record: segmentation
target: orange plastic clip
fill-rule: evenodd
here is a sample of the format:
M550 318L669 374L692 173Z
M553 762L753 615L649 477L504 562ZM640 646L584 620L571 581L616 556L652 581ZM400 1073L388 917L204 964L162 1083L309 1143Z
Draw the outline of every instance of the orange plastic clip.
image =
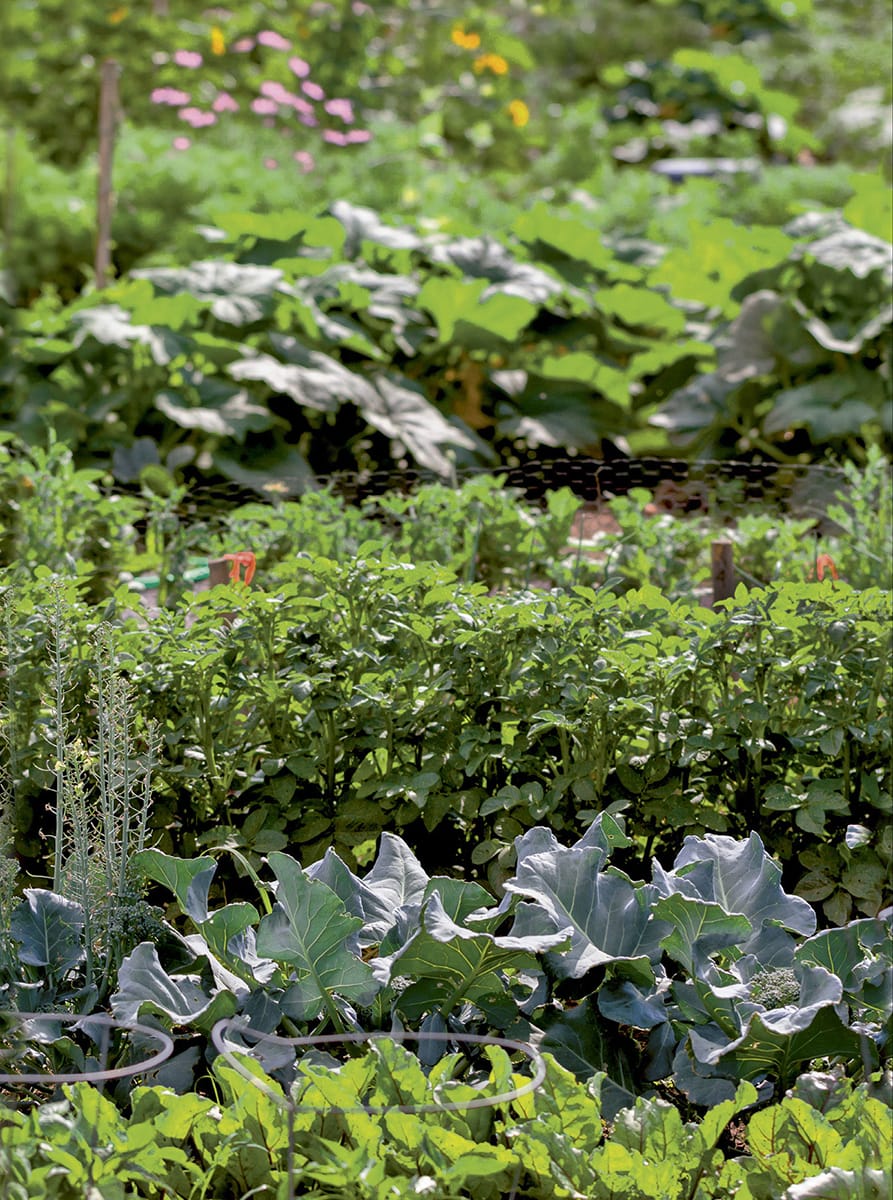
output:
M818 556L816 560L816 576L819 581L823 580L826 569L830 574L833 580L839 580L839 575L832 557L829 554L825 553Z
M241 567L245 565L246 569L244 583L249 584L254 576L256 568L256 557L253 552L246 551L230 554L223 554L222 558L232 563L229 577L231 582L241 582Z

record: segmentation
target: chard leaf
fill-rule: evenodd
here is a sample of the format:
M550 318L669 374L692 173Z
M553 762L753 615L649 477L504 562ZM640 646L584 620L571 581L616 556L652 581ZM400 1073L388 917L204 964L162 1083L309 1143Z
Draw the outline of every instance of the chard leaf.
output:
M800 1182L792 1184L784 1193L785 1200L888 1200L891 1181L889 1171L865 1166L858 1170L850 1170L837 1166L832 1166Z
M226 1102L226 1115L232 1118L235 1128L244 1127L247 1138L239 1147L239 1170L241 1178L250 1189L265 1190L269 1184L273 1156L284 1155L289 1141L288 1126L289 1116L286 1110L284 1094L278 1101L268 1093L281 1094L281 1086L264 1072L262 1067L246 1055L241 1060L242 1071L249 1072L258 1079L265 1090L247 1083L244 1074L233 1067L220 1056L215 1059L212 1068Z
M716 1144L731 1119L738 1113L757 1102L758 1094L753 1085L747 1081L742 1081L738 1086L733 1099L717 1104L705 1113L693 1133L693 1140L704 1150L711 1150Z
M11 915L10 930L13 939L20 943L19 958L25 964L45 969L49 973L60 978L84 960L83 934L85 918L82 906L51 891L43 889L25 888L23 899Z
M294 859L280 851L272 851L268 859L278 879L277 901L272 912L263 918L258 928L256 943L258 953L293 966L295 978L282 1000L283 1011L299 1020L313 1020L324 1010L331 1011L333 993L356 1003L370 1003L378 989L370 967L348 949L345 943L362 924L362 919L349 916L338 896L325 884L309 878Z
M372 1087L369 1103L377 1107L405 1105L421 1105L431 1100L429 1084L417 1054L398 1042L384 1039L376 1039L370 1042L367 1064L375 1069L371 1079Z
M635 1102L634 1107L626 1109L617 1115L612 1133L612 1140L652 1161L665 1162L681 1156L685 1139L685 1133L679 1109L665 1101L650 1101L640 1097Z
M163 970L155 947L145 941L123 960L118 973L118 988L111 998L111 1006L116 1017L126 1022L136 1022L142 1014L149 1013L164 1016L174 1025L196 1027L208 1033L217 1021L233 1015L237 1006L236 996L231 991L221 991L210 997L204 992L196 977L188 976L171 977Z

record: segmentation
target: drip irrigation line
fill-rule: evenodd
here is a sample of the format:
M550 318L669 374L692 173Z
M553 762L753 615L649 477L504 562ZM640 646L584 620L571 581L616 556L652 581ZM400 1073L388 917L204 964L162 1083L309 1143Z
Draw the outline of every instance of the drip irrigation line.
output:
M35 1022L60 1023L76 1026L80 1024L87 1031L91 1025L98 1025L106 1029L131 1034L136 1033L160 1043L161 1049L148 1058L128 1066L95 1071L63 1072L0 1073L0 1084L36 1084L88 1082L94 1084L131 1077L145 1073L160 1066L170 1058L174 1049L174 1042L168 1034L161 1030L138 1023L125 1023L105 1014L90 1015L66 1013L37 1013L3 1012L0 1016L2 1020L21 1023L25 1028Z
M514 1101L537 1090L546 1078L546 1064L540 1052L527 1043L510 1039L452 1032L359 1032L298 1037L283 1037L278 1035L262 1033L231 1019L224 1019L212 1028L211 1039L214 1046L229 1065L266 1096L291 1112L363 1112L370 1115L382 1115L394 1112L421 1114L485 1108ZM302 1105L269 1087L241 1063L235 1054L242 1053L250 1057L248 1048L241 1049L226 1041L225 1036L230 1029L255 1039L258 1045L265 1044L281 1048L307 1049L333 1045L414 1041L497 1046L511 1052L524 1054L534 1067L533 1076L522 1085L495 1095L457 1101L416 1104L333 1106L329 1109L314 1105Z

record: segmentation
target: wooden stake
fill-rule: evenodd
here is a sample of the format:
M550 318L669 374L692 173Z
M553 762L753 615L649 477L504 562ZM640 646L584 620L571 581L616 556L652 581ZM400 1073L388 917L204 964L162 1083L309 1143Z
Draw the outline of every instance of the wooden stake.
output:
M711 564L713 599L714 606L719 601L731 598L735 594L736 583L733 556L733 547L731 542L723 540L711 543Z
M108 59L102 62L99 117L99 169L97 203L97 236L95 260L95 279L98 289L106 286L111 257L111 225L114 202L112 171L115 135L118 115L118 82L120 67L116 60Z
M6 171L3 210L4 266L7 297L10 303L14 303L16 298L16 286L12 244L14 220L15 168L15 128L11 125L7 128L6 147Z
M209 560L209 583L211 587L226 584L230 581L230 574L232 565L229 561L222 559Z

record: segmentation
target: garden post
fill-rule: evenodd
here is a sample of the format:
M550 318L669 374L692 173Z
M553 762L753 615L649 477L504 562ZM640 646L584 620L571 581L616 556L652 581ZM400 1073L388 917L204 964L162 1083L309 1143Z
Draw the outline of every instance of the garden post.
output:
M97 206L97 237L95 259L95 278L97 288L105 288L110 262L111 224L114 201L112 173L115 132L118 113L118 80L120 68L116 60L108 59L102 63L101 78L99 120L99 164Z
M734 594L736 585L733 556L733 544L725 539L711 543L711 573L713 597L713 604L716 605L719 601L731 598Z
M15 303L15 282L12 244L14 219L15 155L15 128L11 123L7 129L6 146L6 174L5 178L3 212L4 266L6 274L6 287L9 303Z

